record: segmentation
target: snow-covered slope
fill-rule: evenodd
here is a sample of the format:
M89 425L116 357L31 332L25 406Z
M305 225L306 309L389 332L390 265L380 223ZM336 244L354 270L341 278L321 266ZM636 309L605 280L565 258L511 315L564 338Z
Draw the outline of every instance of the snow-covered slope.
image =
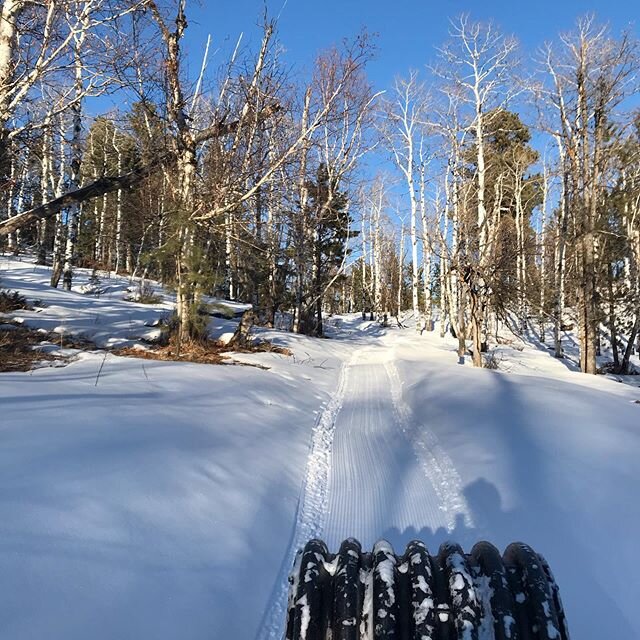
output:
M368 546L384 536L399 550L413 537L422 538L434 553L445 539L455 539L466 547L483 537L502 547L515 538L527 541L547 557L558 579L575 639L640 638L635 603L640 596L640 564L634 546L640 524L640 508L636 495L640 482L640 389L572 372L539 349L525 348L517 374L474 369L457 363L455 345L434 335L381 327L345 317L327 341L274 332L266 334L293 350L293 358L271 353L237 355L238 359L271 367L214 366L135 360L88 352L65 368L0 375L0 580L6 587L0 600L0 637L15 639L139 639L279 638L281 632L286 577L295 547L311 535L324 536L332 546L351 534ZM27 318L32 323L57 304L66 308L70 327L76 316L66 294L34 286L33 297L51 296L48 308ZM0 276L24 291L33 285L15 267ZM103 296L94 300L94 312L106 315L111 301Z
M140 340L153 340L159 336L158 322L170 315L174 307L175 296L165 291L156 283L147 281L146 286L150 288L160 301L155 304L140 304L126 299L136 296L140 281L131 282L128 278L105 272L97 272L98 279L92 281L92 272L87 269L76 269L74 273L74 284L71 292L50 288L51 267L36 265L31 257L21 258L0 254L0 287L10 290L16 290L29 299L37 301L36 309L15 311L3 320L23 322L27 326L40 328L61 334L81 336L101 347L110 348L132 346ZM239 312L251 306L223 300L208 299L215 307L229 313ZM212 335L217 336L229 330L232 325L224 318L212 318L211 327Z

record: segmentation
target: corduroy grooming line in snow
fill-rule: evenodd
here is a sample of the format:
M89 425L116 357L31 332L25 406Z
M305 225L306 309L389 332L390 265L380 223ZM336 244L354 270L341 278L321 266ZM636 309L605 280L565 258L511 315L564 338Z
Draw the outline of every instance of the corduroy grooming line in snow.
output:
M286 640L479 640L569 640L569 634L557 586L546 560L527 545L520 543L510 544L502 556L492 544L479 541L468 555L456 544L446 543L441 546L438 555L431 556L422 541L410 542L403 556L397 556L387 541L377 542L371 553L363 552L357 540L344 540L337 555L330 554L323 541L311 540L297 555L290 579Z

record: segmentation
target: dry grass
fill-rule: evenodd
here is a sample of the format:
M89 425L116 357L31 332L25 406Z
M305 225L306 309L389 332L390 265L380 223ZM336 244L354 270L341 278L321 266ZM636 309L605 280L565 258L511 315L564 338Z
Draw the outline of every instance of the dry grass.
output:
M216 346L217 344L212 341L209 343L200 343L196 342L185 345L183 345L179 351L175 346L171 344L164 346L153 347L145 350L128 347L114 350L113 353L118 356L139 358L151 360L172 361L189 362L207 364L224 364L225 358L221 353L221 349Z
M266 340L255 340L242 347L233 345L224 347L225 350L229 351L231 350L238 353L262 353L266 352L275 353L288 356L292 356L293 354L291 350L287 348L278 346Z
M145 350L128 347L114 350L115 355L153 360L187 362L206 364L238 364L246 366L254 366L260 368L269 369L261 365L246 363L241 363L232 359L229 354L230 350L237 353L248 353L271 352L289 356L293 353L288 349L274 345L267 341L255 341L244 347L238 347L226 345L214 340L192 341L177 347L175 339L172 339L169 345L155 346Z

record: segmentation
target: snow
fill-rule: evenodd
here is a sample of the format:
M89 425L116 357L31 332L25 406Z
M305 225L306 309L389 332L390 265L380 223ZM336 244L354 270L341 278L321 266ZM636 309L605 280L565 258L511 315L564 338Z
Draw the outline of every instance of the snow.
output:
M364 592L363 597L362 612L359 631L361 640L373 640L373 602L374 598L373 589L373 570L361 571L360 579L364 586Z
M66 335L82 336L100 347L115 348L133 346L140 340L154 340L161 334L158 325L160 320L169 316L174 308L173 296L163 291L157 283L146 281L161 300L158 304L141 304L127 299L139 284L112 273L98 272L100 283L99 294L92 294L97 289L91 283L91 270L76 269L72 291L68 292L48 286L51 274L50 267L36 265L31 257L19 258L0 254L0 287L10 290L18 290L29 299L38 301L35 310L20 310L0 319L21 322L27 326L36 327ZM217 311L226 311L230 316L250 307L234 302L208 298L204 301L208 303ZM211 331L214 337L222 336L237 325L235 321L224 318L212 318Z
M380 600L384 607L392 607L395 602L394 579L394 572L396 564L396 557L394 556L392 547L384 540L380 540L374 546L373 550L374 556L380 554L384 554L385 559L379 562L375 566L375 571L385 585L386 589L387 597ZM378 611L378 617L386 617L387 613L386 609L383 608Z
M494 640L495 636L494 628L495 622L491 608L491 602L494 592L490 585L490 578L487 576L474 576L473 580L475 590L480 601L481 609L482 613L481 622L478 633L479 640ZM510 624L506 619L510 617L505 615L505 634L507 638L511 638Z
M414 607L414 612L413 614L416 624L422 624L427 618L434 605L433 599L429 598L424 598L421 602L417 603Z
M305 640L310 620L310 611L309 606L307 602L307 596L305 595L296 603L302 607L301 616L301 620L300 635L302 640Z
M250 640L281 637L288 577L297 547L308 537L321 535L335 552L340 541L353 535L369 550L382 537L400 553L412 538L422 539L433 554L444 540L455 540L467 551L481 538L503 549L511 540L524 540L548 559L559 585L573 637L589 640L607 637L640 637L640 620L635 613L640 588L636 533L640 527L640 411L638 387L577 373L532 344L503 356L512 372L480 370L457 364L456 344L437 335L377 326L354 317L337 318L329 341L266 330L263 335L292 350L293 357L272 353L233 355L238 360L270 367L214 366L121 358L102 352L84 352L66 367L0 374L0 575L5 586L0 604L0 636L14 640L142 638L199 640L227 637ZM0 256L0 285L44 301L44 308L10 314L30 326L83 334L100 345L137 343L173 305L168 292L157 306L122 300L130 283L112 275L100 297L48 289L49 269ZM212 317L213 335L232 331L235 321ZM77 287L87 283L91 272L78 271ZM369 586L366 606L374 606Z

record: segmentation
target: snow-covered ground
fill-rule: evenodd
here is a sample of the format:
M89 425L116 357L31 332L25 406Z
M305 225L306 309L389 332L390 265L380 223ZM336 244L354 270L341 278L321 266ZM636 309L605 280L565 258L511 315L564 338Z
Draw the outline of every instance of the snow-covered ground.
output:
M353 318L337 319L329 341L275 332L265 334L294 351L292 357L271 353L237 355L237 359L270 367L215 366L138 360L88 352L64 368L0 374L0 584L0 638L35 639L262 639L280 637L287 574L295 548L310 536L323 536L333 548L346 536L357 536L366 547L384 536L399 550L413 537L424 540L433 553L444 540L455 539L467 548L483 537L503 548L511 540L525 540L548 558L560 585L574 639L640 638L636 603L640 596L640 562L634 546L640 526L640 388L574 372L536 346L524 346L511 372L480 370L457 364L454 343L431 334L382 327ZM47 269L0 259L0 284L46 302L44 310L19 313L29 325L85 331L92 313L98 316L98 342L107 345L112 334L128 341L139 339L153 318L170 310L169 296L156 308L122 301L121 282L115 278L113 293L92 297L46 289Z
M74 283L71 293L48 286L51 275L51 267L36 265L31 257L21 258L0 254L0 288L11 290L17 290L29 299L37 301L34 309L14 312L2 321L17 321L26 325L65 335L83 336L100 347L111 348L134 346L141 340L155 340L159 335L158 323L170 315L174 307L174 296L164 291L156 283L146 282L148 286L159 299L158 304L139 304L128 299L136 296L139 288L139 280L131 282L128 278L105 272L97 272L97 280L92 278L92 271L78 268L74 273ZM251 306L227 301L208 299L214 311L222 311L226 316L241 311ZM228 332L232 325L226 318L212 318L211 331L214 336Z

